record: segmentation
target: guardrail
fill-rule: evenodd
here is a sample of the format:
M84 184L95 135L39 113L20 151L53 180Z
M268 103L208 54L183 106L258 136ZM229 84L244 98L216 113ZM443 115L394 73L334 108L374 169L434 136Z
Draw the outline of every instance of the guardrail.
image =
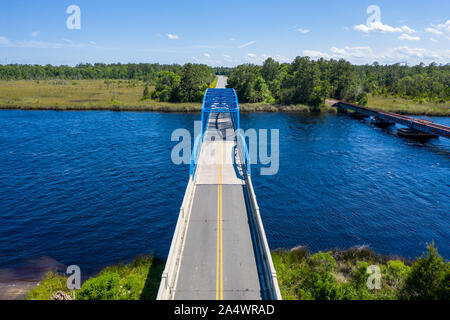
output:
M271 300L282 300L282 298L277 279L277 274L273 264L271 255L260 214L260 210L257 202L250 175L246 175L246 188L249 201L250 211L252 219L252 224L255 231L253 235L254 239L254 243L261 259L259 259L259 264L262 268L260 276L263 277L264 285L268 287L262 289L266 292L266 299Z
M245 175L250 176L251 174L251 165L249 153L245 139L245 138L242 134L240 129L236 131L236 142L238 150L239 155L243 166Z
M190 175L191 177L195 174L198 163L201 148L202 140L202 136L200 135L198 135L195 140L191 156L190 165Z
M195 176L197 163L193 164L194 155L197 160L201 149L201 143L197 143L197 153L195 143L191 159L191 173L185 195L179 213L175 230L165 268L162 274L161 281L157 296L157 300L168 300L173 299L172 293L176 285L180 263L186 237L187 229L192 207L195 185ZM196 138L196 142L201 141L201 136L200 135Z

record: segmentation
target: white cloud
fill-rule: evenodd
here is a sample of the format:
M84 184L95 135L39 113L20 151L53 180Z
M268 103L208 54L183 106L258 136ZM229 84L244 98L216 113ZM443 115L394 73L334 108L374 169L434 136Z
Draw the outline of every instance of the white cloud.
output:
M425 31L426 31L433 34L437 35L441 35L444 33L434 28L428 27L430 28L426 28Z
M403 31L402 29L398 27L394 27L387 25L384 24L380 22L374 22L373 24L367 25L363 24L354 26L353 29L357 31L360 31L364 33L376 32L383 33L393 33L397 32L399 33Z
M433 27L429 27L425 29L426 32L431 33L437 36L440 36L446 34L449 39L450 39L450 20L445 21L447 22L441 24L435 25L430 25Z
M400 28L404 31L402 32L404 32L408 34L411 34L416 33L416 30L412 29L409 27L405 25Z
M211 57L211 55L207 53L204 53L204 56L208 59L212 58Z
M0 36L0 45L5 46L9 46L10 44L10 43L9 39L6 38L2 36Z
M436 28L446 33L450 34L450 20L448 20L443 24L439 24L435 27L438 27Z
M257 64L261 64L271 56L265 53L261 54L248 53L245 57L244 57L247 62L249 62ZM275 56L274 59L280 61L284 62L286 61L284 57L277 55L279 56ZM290 61L292 60L291 58Z
M416 64L422 62L428 62L447 63L450 59L450 50L430 50L423 48L411 48L407 46L402 46L390 48L380 52L374 52L371 47L351 47L347 46L343 48L333 47L330 49L331 53L312 50L304 50L303 54L312 58L341 59L345 59L353 63L361 64L370 63L376 61L390 64L405 61L412 64Z
M295 31L300 32L298 33L306 34L310 32L310 30L301 28L295 28Z
M353 27L354 30L363 32L364 33L368 34L372 32L377 33L402 33L411 34L416 33L416 31L408 26L404 25L401 27L395 27L385 24L381 22L375 22L368 25L361 24Z
M254 44L255 43L257 42L255 41L252 41L248 42L239 46L239 48L242 48L247 47Z
M31 33L31 35L34 39L35 38L41 33L39 31L35 31Z
M435 42L435 43L440 42L438 40L434 38L430 38L430 41Z
M168 38L172 40L178 40L179 38L179 36L175 34L169 34L171 33L167 34Z
M95 42L83 43L75 43L70 40L62 38L63 42L51 42L32 40L10 41L9 39L0 36L0 46L5 47L27 48L46 49L50 49L73 48L80 48L92 46L96 46Z
M236 41L236 38L233 38L233 37L228 40L232 41Z
M417 41L421 40L420 39L420 37L416 36L412 36L408 34L407 35L406 33L401 35L397 38L400 40Z
M331 57L328 53L320 52L322 51L312 50L304 50L303 53L303 55L308 56L312 58L321 58L330 59Z
M227 62L231 62L232 61L232 57L229 55L224 54L223 56L224 58Z

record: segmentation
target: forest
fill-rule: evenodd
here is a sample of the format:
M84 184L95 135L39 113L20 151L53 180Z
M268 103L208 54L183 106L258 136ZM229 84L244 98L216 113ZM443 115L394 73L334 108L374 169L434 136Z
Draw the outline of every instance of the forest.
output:
M163 102L200 102L204 91L214 81L214 75L228 75L228 87L235 88L242 103L264 103L286 105L304 104L313 107L319 107L324 104L326 98L331 98L366 105L368 100L368 94L409 99L419 102L443 103L450 101L450 64L442 65L435 64L410 66L400 64L382 65L376 62L370 65L354 65L344 60L313 60L308 57L296 57L292 63L280 63L269 57L262 65L244 64L233 68L221 67L210 67L205 65L188 63L184 65L140 64L80 64L76 66L28 65L0 65L0 80L37 80L64 79L68 80L101 79L137 80L145 82L147 87L154 86L155 90L150 93L147 88L144 97Z
M380 65L376 63L369 65L359 66L353 65L344 60L312 60L308 57L297 57L291 64L281 64L268 57L262 66L250 65L241 65L230 71L228 82L229 86L236 88L240 100L244 102L276 102L284 105L297 104L304 104L317 107L324 103L325 98L331 98L353 102L363 105L367 104L367 94L391 96L412 99L422 99L434 102L447 102L450 97L450 65L440 66L433 64L426 66L422 64L417 66L410 67L397 64L393 65Z

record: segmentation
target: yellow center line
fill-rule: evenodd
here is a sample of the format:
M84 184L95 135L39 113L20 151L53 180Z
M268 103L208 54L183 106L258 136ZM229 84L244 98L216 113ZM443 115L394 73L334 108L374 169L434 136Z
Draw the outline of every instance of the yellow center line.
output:
M217 255L216 278L216 300L223 300L223 248L222 225L222 140L219 143L219 152L218 156L219 160L218 165L218 196L217 219Z

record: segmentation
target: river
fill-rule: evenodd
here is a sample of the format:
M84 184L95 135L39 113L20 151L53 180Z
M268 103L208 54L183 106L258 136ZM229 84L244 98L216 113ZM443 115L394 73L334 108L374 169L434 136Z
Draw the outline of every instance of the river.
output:
M166 258L189 175L189 165L174 165L170 157L172 147L177 143L170 140L171 134L177 128L193 129L193 121L200 118L200 114L179 114L115 112L0 111L0 269L13 269L29 259L48 257L63 265L77 264L85 274L91 274L110 264L129 261L139 255L150 253ZM257 128L280 129L280 167L277 176L260 176L259 164L252 167L253 181L270 247L274 249L305 245L314 251L365 245L380 253L413 258L424 252L426 243L434 240L442 256L450 259L450 141L442 138L420 143L397 137L394 129L380 129L365 122L338 115L315 116L281 113L241 114L242 128ZM450 118L435 118L436 122L450 126Z

